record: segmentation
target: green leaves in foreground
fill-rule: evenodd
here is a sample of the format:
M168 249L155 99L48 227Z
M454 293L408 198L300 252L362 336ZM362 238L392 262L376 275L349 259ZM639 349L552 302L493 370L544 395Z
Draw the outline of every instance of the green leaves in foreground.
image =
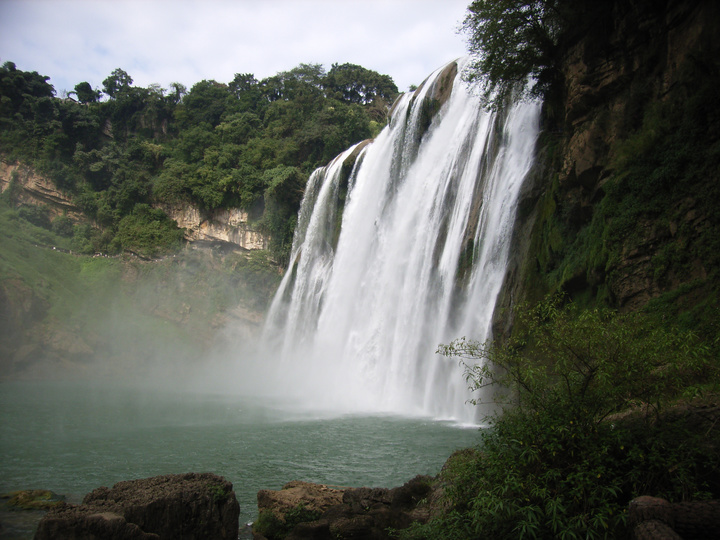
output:
M459 358L465 364L468 383L490 401L498 394L488 393L488 388L501 387L505 396L505 411L492 420L492 427L483 431L479 451L459 453L449 461L440 476L445 498L442 513L425 525L417 525L402 534L404 538L619 538L626 534L626 506L632 498L646 493L677 501L720 496L720 427L692 412L692 407L671 411L670 402L681 395L692 396L711 389L717 378L716 344L703 344L692 335L660 327L639 314L621 314L600 310L580 311L550 299L534 308L517 311L516 324L521 330L505 343L479 343L463 339L440 347L441 354Z
M712 350L710 345L702 342L692 333L662 327L640 313L621 314L607 309L578 310L571 305L563 308L558 300L548 300L531 309L517 310L516 326L522 329L505 343L486 342L480 343L462 338L439 348L441 354L461 359L466 369L466 377L473 391L490 387L501 387L507 390L505 396L513 406L530 411L547 411L559 407L569 411L572 416L592 424L599 423L609 415L636 406L641 406L647 411L659 414L668 398L680 395L690 397L701 390L700 386L718 366L711 364Z

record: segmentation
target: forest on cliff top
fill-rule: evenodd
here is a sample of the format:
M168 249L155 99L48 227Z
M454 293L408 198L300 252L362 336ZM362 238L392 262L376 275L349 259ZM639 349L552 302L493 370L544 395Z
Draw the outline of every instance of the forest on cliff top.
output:
M537 2L476 0L465 25L476 39L477 68L492 75L484 97L490 107L529 74L539 83L533 91L546 99L538 176L519 213L529 222L519 246L530 254L517 265L517 295L537 303L515 318L506 341L487 344L455 342L440 351L467 360L470 385L498 384L511 387L512 407L485 433L482 452L467 451L454 456L435 482L445 491L433 519L402 534L407 538L606 538L630 536L626 507L631 498L648 493L676 502L720 497L720 434L718 424L720 218L717 212L720 108L714 96L720 81L716 37L682 50L674 64L672 35L714 35L712 2L593 2L593 18L584 9L592 3L552 0ZM23 160L49 176L74 199L98 227L81 227L60 216L51 221L39 208L19 207L11 219L35 223L68 237L81 252L134 250L155 255L180 244L181 232L154 204L158 201L190 202L205 210L234 206L245 208L272 240L271 251L282 262L291 241L296 212L308 173L353 143L376 134L397 91L390 78L350 65L333 66L327 74L320 66L305 65L263 81L239 74L229 85L206 80L189 89L134 88L129 74L117 69L106 80L102 92L79 82L72 99L58 99L44 76L5 64L0 72L0 140L6 160ZM505 368L496 372L483 370L482 358ZM536 302L548 292L560 293L562 300Z
M96 226L79 228L61 216L51 224L41 208L25 208L22 213L32 221L75 238L75 250L84 253L117 253L125 249L151 255L178 248L183 234L157 204L192 204L206 212L229 207L246 209L254 220L253 226L271 238L270 250L281 264L290 248L295 218L308 174L354 143L376 135L385 124L387 111L399 91L390 77L353 64L333 65L328 72L319 64L305 64L260 81L249 73L238 73L228 84L206 79L187 89L177 82L168 90L155 85L145 88L133 86L132 76L118 68L104 80L102 90L92 88L87 82L79 82L67 97L58 97L47 76L17 68L11 61L0 67L0 141L4 161L27 164L51 179Z

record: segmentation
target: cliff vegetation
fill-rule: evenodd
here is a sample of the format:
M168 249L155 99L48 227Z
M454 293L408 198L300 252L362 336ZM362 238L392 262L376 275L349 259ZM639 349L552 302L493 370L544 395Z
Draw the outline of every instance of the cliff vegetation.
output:
M251 74L238 74L228 84L205 79L188 90L177 82L168 90L155 85L144 88L134 87L131 75L117 68L103 82L102 91L82 81L65 98L57 98L47 76L21 70L8 61L0 69L0 139L4 162L22 162L51 179L60 191L67 194L93 225L81 247L84 253L117 253L128 249L152 255L175 250L181 234L157 204L194 204L205 212L238 207L247 211L255 229L270 237L269 250L282 263L289 249L304 184L310 172L356 142L374 136L385 123L387 108L399 91L390 77L352 64L333 65L328 73L321 65L305 64L260 81Z
M103 82L102 90L80 81L69 94L58 97L47 76L20 69L10 61L0 67L0 222L0 288L2 377L51 376L47 366L76 367L71 377L103 367L107 372L143 372L145 360L154 359L167 370L198 358L228 320L235 320L246 335L254 332L279 279L279 270L290 249L299 204L309 173L355 142L374 136L385 123L387 108L398 92L391 78L352 64L333 65L328 72L321 65L305 64L263 80L239 72L228 84L206 79L187 89L181 85L136 87L129 73L117 68ZM227 242L194 242L190 249L181 250L191 233L178 227L177 219L189 216L197 223L213 226L213 217L223 213L244 221L242 233L252 239L250 251Z
M627 513L631 499L648 494L676 503L720 498L720 443L718 398L720 381L719 240L719 111L716 96L720 77L717 3L643 0L590 2L505 0L496 2L480 0L471 3L465 24L478 71L469 78L483 78L487 107L498 107L529 76L535 81L525 91L544 100L543 126L536 170L522 198L514 252L495 322L495 341L484 343L461 339L440 347L439 352L465 363L468 384L478 391L478 401L489 401L502 411L488 419L492 427L483 431L479 448L454 454L433 484L443 495L427 504L430 519L398 533L401 538L632 538L637 532ZM712 537L720 531L712 517L695 529L675 530L683 537ZM665 525L682 527L669 518Z

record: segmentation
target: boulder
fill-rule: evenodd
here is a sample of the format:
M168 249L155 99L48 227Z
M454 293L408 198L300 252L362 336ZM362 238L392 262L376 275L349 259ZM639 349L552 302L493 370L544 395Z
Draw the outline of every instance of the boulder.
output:
M110 489L101 487L86 495L81 505L61 504L51 510L40 522L34 540L61 538L70 540L74 539L133 540L168 539L237 539L239 530L239 506L231 483L216 475L209 473L188 473L161 476L138 480L119 482Z
M432 490L430 477L418 476L400 487L390 489L384 488L347 488L340 490L321 485L302 482L292 482L279 491L263 490L258 493L258 508L263 519L259 519L254 528L255 539L287 538L287 540L370 539L382 540L390 538L388 531L404 529L414 522L425 522L429 515L421 502L428 498ZM269 515L276 519L268 519Z
M673 503L657 497L641 496L630 501L628 514L630 527L636 540L666 540L687 539L706 540L720 538L720 500L710 500Z
M280 490L260 490L257 495L259 512L271 512L280 517L284 515L289 511L301 505L309 512L323 512L332 506L342 503L344 490L330 487L326 485L299 481L291 481Z

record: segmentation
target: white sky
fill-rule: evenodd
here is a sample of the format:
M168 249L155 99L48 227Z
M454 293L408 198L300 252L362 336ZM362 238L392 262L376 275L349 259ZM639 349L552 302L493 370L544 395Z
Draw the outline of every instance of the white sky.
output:
M0 64L11 61L20 69L49 76L58 94L85 80L101 90L103 81L116 67L125 70L140 88L156 82L166 89L171 82L179 82L189 87L205 78L228 84L237 73L252 73L260 79L291 69L301 63L320 63L329 71L332 63L353 63L392 77L402 92L413 84L417 85L436 68L466 53L465 36L457 32L471 0L94 0L0 0Z

